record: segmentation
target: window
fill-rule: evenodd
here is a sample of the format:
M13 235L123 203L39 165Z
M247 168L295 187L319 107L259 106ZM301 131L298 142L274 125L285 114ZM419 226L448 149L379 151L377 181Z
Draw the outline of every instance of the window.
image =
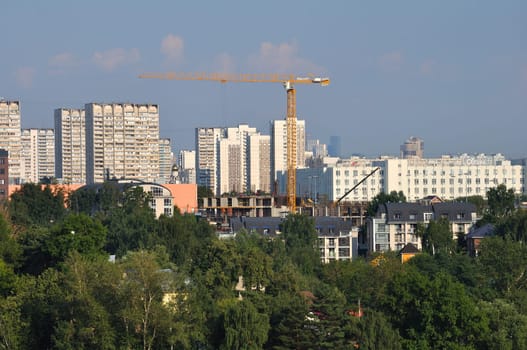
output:
M164 206L167 207L171 207L172 205L172 200L169 198L165 198L164 201Z

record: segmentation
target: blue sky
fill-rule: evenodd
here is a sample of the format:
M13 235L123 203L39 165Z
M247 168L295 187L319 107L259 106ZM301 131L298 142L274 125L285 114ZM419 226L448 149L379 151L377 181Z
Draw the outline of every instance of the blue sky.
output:
M329 87L297 86L297 111L299 119L306 119L308 137L327 143L330 135L341 135L343 154L358 153L373 157L382 154L398 154L399 146L411 135L425 139L425 156L465 153L503 153L509 157L527 157L524 136L527 125L527 1L416 1L187 1L40 1L6 0L2 5L0 60L0 97L22 101L22 127L53 127L53 109L58 108L82 108L87 102L116 102L157 103L160 108L161 137L171 137L174 150L194 148L195 127L230 126L246 123L267 134L269 121L284 118L286 97L281 84L265 83L221 84L210 82L146 80L136 78L142 72L215 72L315 74L332 78Z

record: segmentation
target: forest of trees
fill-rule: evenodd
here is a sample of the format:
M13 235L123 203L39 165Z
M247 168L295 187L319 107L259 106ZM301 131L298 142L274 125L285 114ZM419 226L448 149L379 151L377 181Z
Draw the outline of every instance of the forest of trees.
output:
M469 257L462 241L454 241L447 225L439 221L422 230L424 251L403 265L396 251L349 261L321 264L317 246L317 235L312 218L301 215L288 215L281 228L282 235L274 239L242 232L232 239L220 240L209 223L193 215L182 215L176 210L175 216L155 218L148 205L149 196L136 188L121 194L108 185L101 192L77 191L68 197L68 207L64 209L64 194L27 183L2 207L0 218L0 349L389 349L527 349L527 213L516 208L514 194L502 185L489 191L482 213L481 223L494 223L496 236L484 239L478 258ZM235 290L242 275L245 290ZM385 200L385 196L377 198L376 205Z

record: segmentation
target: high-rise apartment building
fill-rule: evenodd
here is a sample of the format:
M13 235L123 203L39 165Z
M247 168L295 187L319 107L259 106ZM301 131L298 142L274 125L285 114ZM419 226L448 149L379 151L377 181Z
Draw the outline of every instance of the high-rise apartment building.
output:
M231 192L241 193L247 191L248 177L247 158L248 140L249 136L257 133L256 128L252 128L245 124L242 124L237 127L230 127L225 129L225 137L219 140L219 170L218 174L219 190L220 194Z
M84 109L73 109L59 108L54 111L55 139L55 177L65 183L81 184L86 183L86 147L85 132L86 122Z
M23 175L24 182L28 182L37 183L46 178L51 179L55 174L55 138L53 129L22 129L21 132Z
M196 171L196 179L198 186L203 186L209 188L215 193L219 193L219 188L217 178L217 171L219 159L219 150L218 143L220 139L224 137L225 133L225 128L214 127L210 128L195 128L196 156L196 163L195 167Z
M196 150L180 150L178 157L177 165L179 173L179 181L182 183L191 184L196 183Z
M262 191L266 193L271 193L271 141L269 135L254 134L249 136L248 149L248 162L249 166L248 173L249 171L248 181L249 179L248 188L253 192Z
M86 121L86 176L88 184L103 182L107 179L139 179L145 181L156 181L159 177L159 110L156 104L110 103L90 103L85 105Z
M341 138L340 136L332 135L330 138L329 142L328 149L329 156L334 157L340 157L342 156L341 145Z
M421 139L417 137L411 137L407 140L406 140L404 144L400 146L401 156L403 158L423 158L424 152L424 141Z
M173 160L172 162L173 154L171 148L171 140L168 138L159 138L159 145L160 146L159 153L159 178L157 182L161 184L171 183L170 182L172 172Z
M0 201L7 200L9 191L8 192L9 178L9 162L8 151L4 150L5 149L0 149Z
M9 184L19 184L23 182L22 175L22 156L21 133L21 120L20 105L19 101L0 100L0 149L8 150L9 162Z
M272 175L273 182L276 177L277 172L283 172L287 170L287 127L286 120L275 120L271 122L271 153ZM304 120L297 120L297 125L296 129L297 137L297 158L296 160L297 168L301 168L305 167L305 149L306 145L305 122Z

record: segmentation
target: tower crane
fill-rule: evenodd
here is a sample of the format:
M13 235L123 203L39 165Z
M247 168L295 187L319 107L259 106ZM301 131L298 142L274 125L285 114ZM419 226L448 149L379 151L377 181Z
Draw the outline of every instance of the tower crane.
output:
M287 139L287 205L291 213L296 212L296 178L297 142L296 127L297 123L296 114L296 93L294 85L299 84L318 84L322 86L326 86L330 84L330 79L326 77L317 77L310 75L302 78L292 74L246 74L224 73L206 73L174 72L167 73L146 73L139 75L139 78L146 79L180 80L213 81L224 83L231 82L266 83L282 83L287 93L287 108L286 117Z

